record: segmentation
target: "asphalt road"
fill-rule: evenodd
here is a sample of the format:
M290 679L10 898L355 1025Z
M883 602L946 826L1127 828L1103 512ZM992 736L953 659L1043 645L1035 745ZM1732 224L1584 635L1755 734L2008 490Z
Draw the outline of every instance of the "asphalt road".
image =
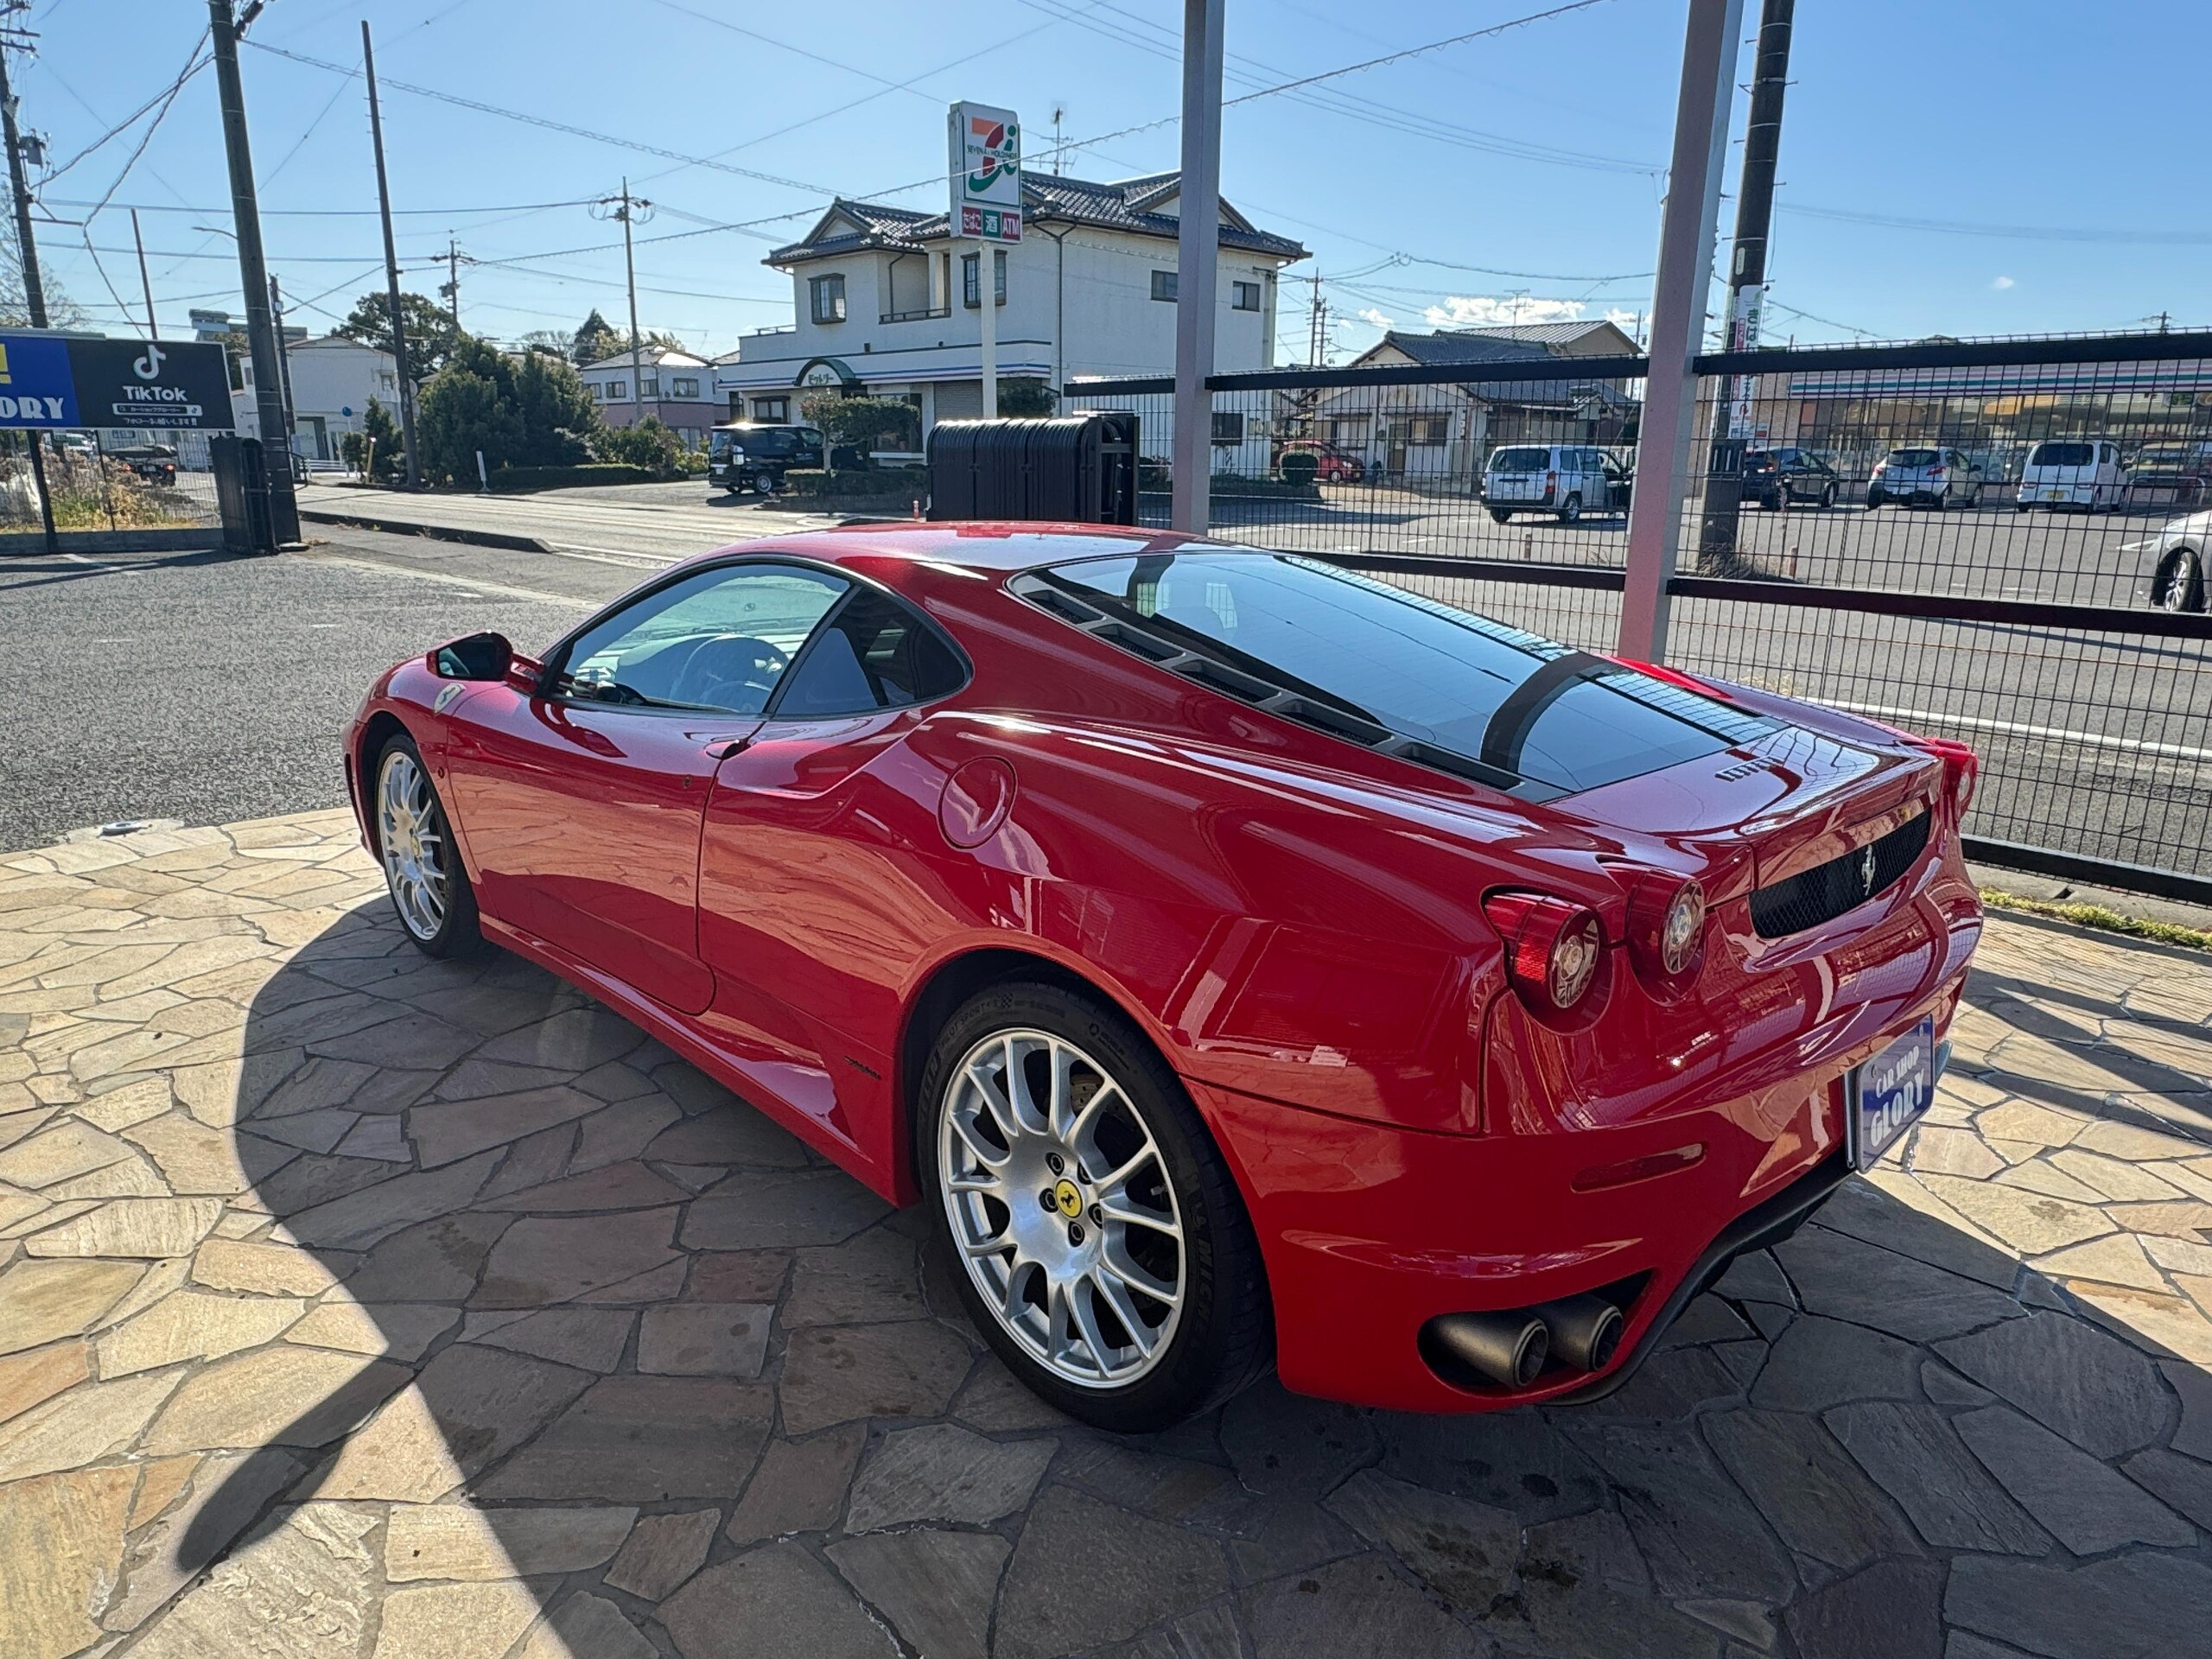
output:
M0 683L0 849L19 848L114 817L174 817L200 823L340 803L334 734L374 674L403 655L480 626L500 629L525 648L543 645L594 607L673 559L715 545L813 527L823 521L762 511L692 482L518 499L400 498L317 486L306 499L535 537L551 550L520 551L320 525L310 552L249 562L213 558L16 561L0 569L0 626L12 671ZM1974 742L1990 763L1974 824L1982 834L2212 874L2212 661L2201 644L1680 601L1675 607L1675 660ZM1846 510L1745 515L1745 550L1809 580L1870 582L2127 605L2145 578L2139 543L2156 518ZM1618 564L1624 539L1620 521L1494 523L1469 505L1363 490L1364 499L1224 528L1236 538L1319 551L1402 545L1406 550ZM1408 585L1573 643L1609 648L1617 610L1611 594L1456 580Z
M123 818L177 818L189 824L219 823L344 804L337 734L375 675L405 655L475 628L498 628L524 645L543 645L653 567L465 548L416 538L345 532L346 540L302 554L241 559L216 555L32 558L0 561L0 640L5 640L6 672L0 676L0 851L44 844L77 828Z

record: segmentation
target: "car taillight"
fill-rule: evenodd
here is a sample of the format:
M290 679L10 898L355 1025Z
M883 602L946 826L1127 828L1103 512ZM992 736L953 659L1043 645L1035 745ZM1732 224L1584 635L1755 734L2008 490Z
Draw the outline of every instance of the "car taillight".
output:
M1507 974L1523 1001L1540 1014L1569 1015L1582 1008L1598 982L1604 944L1599 918L1589 907L1547 895L1508 891L1492 894L1483 902L1485 913L1505 943Z
M1946 476L1946 469L1940 465L1929 469L1929 476L1935 478L1941 478Z
M1910 740L1916 747L1941 759L1946 775L1946 795L1951 804L1955 821L1962 820L1974 796L1978 779L1979 756L1968 745L1954 740L1914 737Z
M1659 876L1642 881L1631 898L1629 914L1630 950L1643 976L1660 988L1676 988L1700 966L1707 913L1707 894L1701 883L1694 879L1675 883Z

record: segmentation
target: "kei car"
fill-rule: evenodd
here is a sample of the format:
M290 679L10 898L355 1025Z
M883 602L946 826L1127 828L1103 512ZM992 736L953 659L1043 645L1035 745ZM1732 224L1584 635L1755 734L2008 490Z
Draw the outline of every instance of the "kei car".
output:
M1732 1255L1779 1239L1926 1110L1982 916L1958 834L1977 771L1972 751L1786 698L1555 645L1319 559L1138 529L910 522L772 538L700 556L657 575L533 656L478 633L403 662L377 679L344 734L350 797L407 935L434 957L499 944L600 997L894 1203L919 1204L975 1325L1027 1386L1067 1413L1118 1431L1153 1428L1227 1397L1273 1365L1291 1389L1402 1410L1460 1411L1591 1399L1616 1387Z
M1311 454L1316 461L1315 480L1320 483L1359 483L1365 476L1365 464L1357 457L1349 454L1332 442L1320 440L1294 440L1282 444L1278 460L1296 454Z

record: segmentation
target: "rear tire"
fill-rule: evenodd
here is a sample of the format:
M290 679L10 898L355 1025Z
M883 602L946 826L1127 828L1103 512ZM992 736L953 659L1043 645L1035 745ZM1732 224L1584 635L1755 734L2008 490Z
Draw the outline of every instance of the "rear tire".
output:
M1510 522L1512 516L1511 512L1506 510L1497 508L1488 510L1494 521L1501 524Z
M429 957L448 958L479 954L486 948L472 887L455 845L446 814L413 739L401 734L389 740L378 754L373 773L373 805L377 846L394 909L410 942Z
M1234 1180L1179 1079L1128 1018L1090 995L1039 982L1013 982L987 988L955 1012L938 1034L917 1092L915 1159L931 1229L954 1263L953 1276L968 1317L1014 1375L1055 1408L1112 1433L1154 1431L1229 1399L1266 1373L1273 1359L1273 1319L1261 1253Z
M1579 521L1582 510L1582 497L1578 492L1570 493L1566 499L1557 514L1558 522L1563 524L1571 524Z
M1868 510L1877 510L1885 504L1888 499L1885 493L1878 489L1870 489L1867 495L1866 505Z
M1834 483L1831 482L1824 486L1818 500L1818 506L1823 510L1833 509L1836 504L1838 497L1838 488Z

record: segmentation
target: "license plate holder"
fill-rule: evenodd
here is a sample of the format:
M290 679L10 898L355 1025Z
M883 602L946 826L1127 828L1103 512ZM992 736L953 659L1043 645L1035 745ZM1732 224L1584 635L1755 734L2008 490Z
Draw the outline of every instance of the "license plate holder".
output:
M1939 1067L1933 1016L1929 1017L1847 1074L1846 1081L1847 1147L1853 1167L1864 1173L1930 1107Z

